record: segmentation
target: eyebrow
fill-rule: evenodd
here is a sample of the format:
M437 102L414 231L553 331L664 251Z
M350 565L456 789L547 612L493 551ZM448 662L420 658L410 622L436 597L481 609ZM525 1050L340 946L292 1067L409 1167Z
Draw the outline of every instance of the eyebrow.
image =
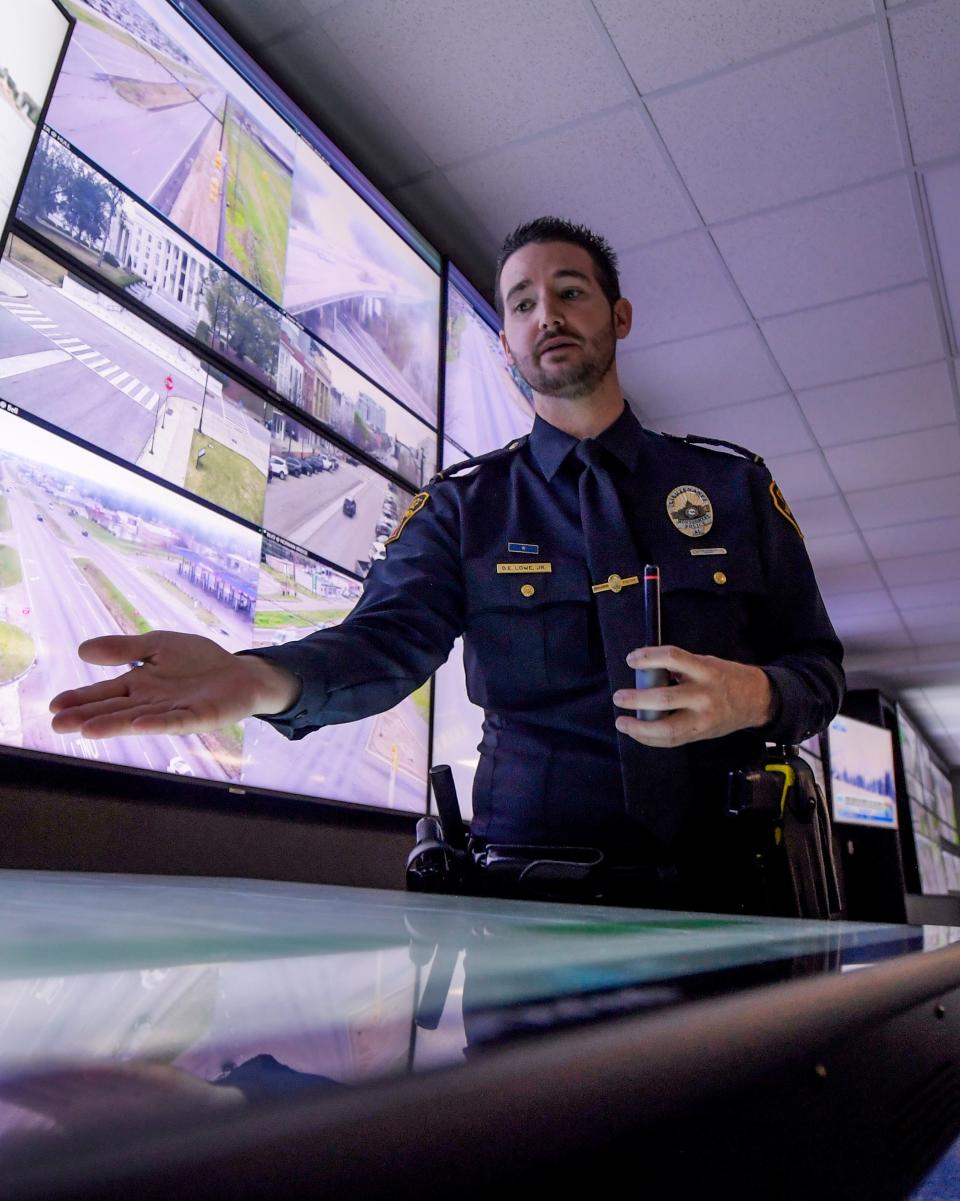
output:
M579 280L590 282L590 277L585 273L576 269L570 268L560 269L554 273L553 279L556 280L562 277L572 277ZM506 295L506 301L509 301L516 293L524 290L530 286L532 282L530 279L525 279L518 282L510 288Z

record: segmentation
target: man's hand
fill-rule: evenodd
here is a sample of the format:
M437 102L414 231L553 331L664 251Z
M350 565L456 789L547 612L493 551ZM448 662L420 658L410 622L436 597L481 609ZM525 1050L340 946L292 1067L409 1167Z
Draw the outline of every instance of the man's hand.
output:
M96 739L128 734L188 734L206 731L259 714L281 713L297 700L302 684L292 672L257 656L235 656L208 639L196 635L157 631L140 635L99 637L80 644L78 655L86 662L110 666L143 663L115 678L59 694L50 703L53 729L59 732L79 731L84 738Z
M760 668L710 656L696 655L673 646L637 649L627 656L627 664L635 668L666 668L676 682L673 686L641 690L626 689L615 692L613 698L616 707L633 710L664 710L664 717L651 721L642 721L633 716L619 716L616 722L617 729L644 745L655 747L676 747L692 742L720 737L741 729L762 726L772 718L773 694L769 678Z

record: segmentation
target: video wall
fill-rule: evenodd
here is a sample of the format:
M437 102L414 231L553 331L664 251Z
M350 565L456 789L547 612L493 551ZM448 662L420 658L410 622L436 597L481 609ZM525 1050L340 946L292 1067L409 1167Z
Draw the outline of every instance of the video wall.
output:
M426 807L432 685L437 689L434 760L454 763L466 816L483 716L465 694L460 644L436 678L387 714L315 733L296 747L258 720L192 738L140 737L98 742L52 732L46 707L51 695L105 674L75 658L75 644L96 634L170 628L205 634L230 649L279 644L344 620L416 491L443 465L484 453L530 431L534 415L530 391L503 358L496 315L468 281L436 254L198 7L169 0L65 0L58 31L40 21L17 22L26 42L0 41L0 85L7 46L59 70L42 123L34 105L29 166L8 190L20 194L0 264L0 745L279 792L418 811ZM14 141L2 130L3 159Z
M913 838L922 894L941 895L960 892L960 837L952 786L949 776L936 761L927 742L902 708L898 705L897 716L900 748L909 803Z

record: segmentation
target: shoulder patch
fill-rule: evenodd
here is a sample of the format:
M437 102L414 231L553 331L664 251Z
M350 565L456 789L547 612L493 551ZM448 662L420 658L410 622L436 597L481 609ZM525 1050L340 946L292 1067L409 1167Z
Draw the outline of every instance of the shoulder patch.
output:
M384 546L391 544L399 538L411 518L422 509L430 498L429 492L423 491L416 494L412 499L410 504L405 511L396 529L385 541Z
M738 455L747 459L757 465L761 466L765 463L761 456L739 445L726 440L701 436L691 435L682 436L669 434L664 434L664 436L680 441L688 445L700 445L708 447L722 447L733 451Z
M796 531L799 536L803 539L803 534L795 518L778 485L771 479L769 486L769 491L774 507L789 523Z
M428 486L445 480L465 469L502 458L524 446L530 435L524 435L512 441L506 446L462 461L443 470L430 479Z

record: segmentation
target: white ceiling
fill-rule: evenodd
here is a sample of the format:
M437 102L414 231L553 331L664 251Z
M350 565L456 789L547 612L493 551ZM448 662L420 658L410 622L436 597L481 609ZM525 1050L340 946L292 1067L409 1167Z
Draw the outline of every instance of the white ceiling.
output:
M960 0L582 0L277 0L206 0L210 10L405 214L485 291L502 236L523 219L550 212L584 222L608 236L621 255L624 291L634 303L637 322L620 360L623 384L640 418L655 429L728 438L764 455L801 523L831 616L846 644L851 686L878 686L904 702L952 766L960 765L960 394L957 377L960 283Z

